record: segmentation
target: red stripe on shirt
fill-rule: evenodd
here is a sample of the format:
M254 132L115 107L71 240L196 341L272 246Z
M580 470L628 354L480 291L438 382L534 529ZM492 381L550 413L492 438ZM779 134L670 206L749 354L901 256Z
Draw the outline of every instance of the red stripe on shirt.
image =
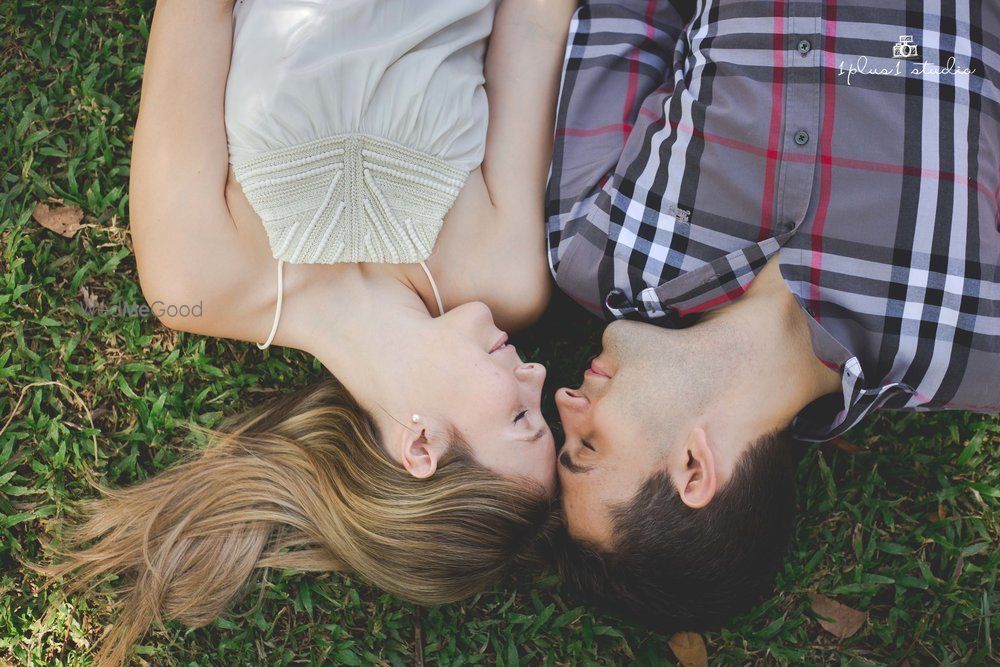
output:
M638 84L638 75L641 50L640 45L635 45L629 57L629 75L622 117L622 124L626 135L631 132L634 118L634 109ZM652 21L656 5L656 0L647 0L644 18L646 27L645 34L647 40L654 36Z
M1000 186L995 194L985 185L975 179L952 172L936 170L915 166L911 166L851 158L821 152L818 156L819 160L832 166L868 171L899 174L950 181L974 188L992 199L1000 199ZM773 150L719 134L698 129L689 124L673 120L669 122L672 127L708 142L737 150L764 158L797 163L813 163L817 156L789 151ZM579 128L562 128L558 134L568 136L592 136L612 132L623 132L625 127L617 123L601 127L589 129ZM644 107L639 110L642 115L660 123L667 119L662 115Z
M731 290L699 304L688 309L676 309L678 315L683 316L708 310L721 304L729 302L743 294L749 286L750 282L745 285L741 285Z
M777 155L781 137L782 124L784 47L784 37L783 16L785 9L784 0L776 0L774 7L774 13L772 45L773 58L768 148L765 168L761 209L761 223L758 235L758 242L770 237L773 226L773 213L775 206L777 160L772 156Z
M827 360L821 357L817 356L815 357L825 366L831 369L839 372L841 367L840 368L840 364L833 362Z
M832 151L832 139L835 117L835 93L836 87L835 54L836 26L836 0L828 0L824 20L825 41L823 58L825 62L823 87L824 107L820 140L820 150L823 155L830 155ZM822 235L829 208L832 179L832 166L829 159L821 159L820 164L820 188L818 205L811 236L810 283L810 299L813 310L813 315L818 321L820 317L820 290L819 285L821 277L823 241Z
M631 126L619 123L615 123L595 128L561 128L556 132L556 136L587 137L614 132L620 132L627 133L631 130Z

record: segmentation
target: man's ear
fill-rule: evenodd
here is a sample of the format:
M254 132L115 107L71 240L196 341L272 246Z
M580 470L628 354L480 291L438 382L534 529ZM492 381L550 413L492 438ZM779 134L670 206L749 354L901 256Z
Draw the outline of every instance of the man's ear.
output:
M684 442L681 443L681 449L672 477L682 501L686 505L694 509L705 507L714 497L717 491L718 473L715 457L705 429L693 426Z
M440 442L431 442L428 438L426 428L422 425L406 428L402 428L400 436L401 456L401 462L404 468L413 476L420 479L428 478L436 472L437 466L446 443Z

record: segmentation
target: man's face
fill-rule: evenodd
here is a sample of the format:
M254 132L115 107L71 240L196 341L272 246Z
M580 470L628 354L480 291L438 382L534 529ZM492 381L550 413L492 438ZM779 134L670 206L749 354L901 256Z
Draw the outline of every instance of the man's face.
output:
M615 507L631 500L642 485L655 471L664 469L680 416L695 406L685 405L691 394L685 391L684 369L689 368L679 357L683 354L671 344L677 337L668 335L653 325L619 320L608 326L603 337L603 350L585 373L583 384L577 389L561 388L555 396L566 439L560 452L558 470L564 511L572 537L611 549L612 512Z

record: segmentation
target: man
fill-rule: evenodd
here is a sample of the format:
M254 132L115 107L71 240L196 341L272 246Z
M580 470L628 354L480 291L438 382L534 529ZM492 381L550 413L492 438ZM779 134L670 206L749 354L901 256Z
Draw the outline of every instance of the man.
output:
M560 388L555 397L566 435L558 466L568 537L561 563L569 586L620 615L662 630L716 626L751 605L770 587L792 526L795 448L841 435L873 409L999 411L1000 377L1000 5L971 0L948 4L861 0L698 1L692 4L629 0L583 3L570 29L549 192L547 231L551 265L559 287L592 312L614 320L580 388Z

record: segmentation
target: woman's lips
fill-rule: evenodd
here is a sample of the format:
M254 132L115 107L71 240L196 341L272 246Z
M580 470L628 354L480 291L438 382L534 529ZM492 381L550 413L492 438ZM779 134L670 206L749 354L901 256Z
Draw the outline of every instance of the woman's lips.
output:
M507 344L508 339L508 335L506 333L502 333L500 338L494 345L490 350L490 354L500 349Z

